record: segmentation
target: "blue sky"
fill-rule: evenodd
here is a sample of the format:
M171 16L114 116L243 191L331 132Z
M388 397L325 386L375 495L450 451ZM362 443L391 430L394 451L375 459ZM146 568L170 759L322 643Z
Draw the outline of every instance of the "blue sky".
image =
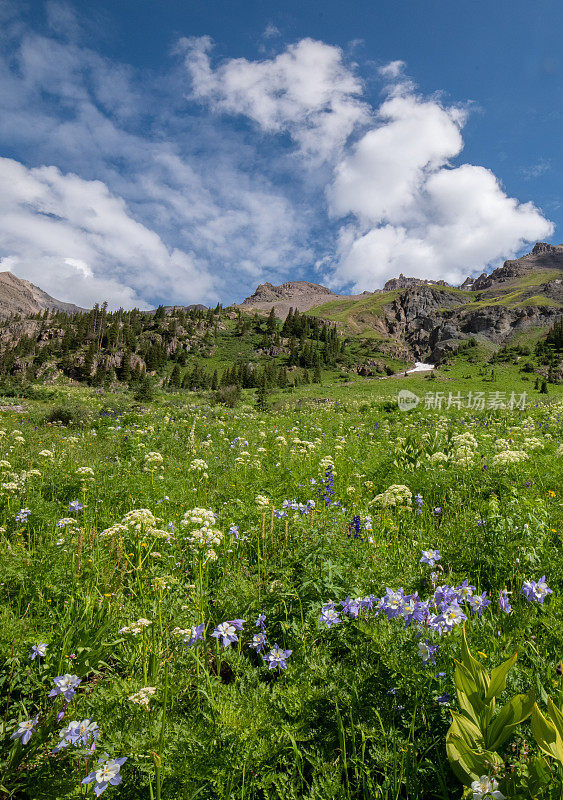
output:
M58 297L88 306L107 299L111 307L242 300L259 282L308 279L346 293L377 289L399 272L458 283L527 250L537 239L560 243L563 217L560 195L563 155L563 57L558 36L563 24L563 6L554 0L445 3L441 0L273 2L269 0L121 0L84 2L0 0L0 265Z

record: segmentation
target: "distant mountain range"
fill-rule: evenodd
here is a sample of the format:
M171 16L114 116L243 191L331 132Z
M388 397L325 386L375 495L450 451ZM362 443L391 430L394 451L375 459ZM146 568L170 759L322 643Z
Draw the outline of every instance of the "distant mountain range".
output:
M484 273L476 279L468 279L458 288L441 281L432 281L401 275L388 281L382 290L354 295L337 294L323 286L304 281L291 281L278 286L263 284L239 305L242 311L266 313L273 307L277 316L284 320L291 308L334 322L349 336L378 340L392 352L403 346L416 357L437 360L469 337L496 345L506 342L518 334L551 326L561 314L563 306L563 246L537 243L531 252L516 260L509 260L489 274Z
M527 254L518 259L506 261L501 267L455 287L443 281L432 281L401 275L387 281L383 289L356 295L339 294L324 286L307 281L289 281L277 286L267 283L259 285L253 294L232 308L250 314L268 315L272 308L279 319L284 320L291 309L335 323L344 335L377 342L384 352L438 360L464 340L472 338L495 345L505 343L518 334L551 326L563 310L563 247L540 242ZM8 272L0 273L0 319L15 314L31 316L47 309L73 314L85 311L78 306L57 300L32 284ZM167 306L164 311L168 315L177 310L206 309L201 304L186 306Z

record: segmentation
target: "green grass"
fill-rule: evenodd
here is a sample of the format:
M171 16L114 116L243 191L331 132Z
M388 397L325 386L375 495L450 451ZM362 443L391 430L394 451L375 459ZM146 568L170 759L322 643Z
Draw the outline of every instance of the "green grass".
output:
M35 387L35 398L23 398L24 411L0 411L0 533L0 792L19 800L66 800L93 795L92 787L80 783L103 753L128 759L121 769L123 783L105 794L126 800L286 800L444 800L461 797L463 786L447 759L445 740L452 718L443 696L459 711L453 680L456 661L463 657L461 625L444 635L366 609L328 628L320 619L322 607L331 602L385 595L388 587L429 601L433 596L432 569L420 561L423 550L440 550L433 584L459 586L465 579L492 602L480 617L463 604L471 653L490 671L517 651L518 659L498 697L499 706L533 687L543 710L548 693L559 703L563 686L556 670L560 654L563 582L560 449L563 387L550 386L548 397L533 392L526 409L446 408L448 393L521 392L532 386L512 363L489 367L469 361L481 352L478 345L429 377L334 380L269 395L270 412L253 411L254 392L246 392L238 409L210 406L208 393L157 394L154 404L141 408L127 393L58 386ZM545 761L543 789L528 782L538 747L526 719L497 750L499 788L507 798L556 798L563 788L562 772ZM95 755L72 744L53 756L61 729L72 720L93 719L101 729ZM61 720L62 698L48 698L55 677L69 673L82 679ZM520 591L523 582L544 576L553 592L541 606L527 601ZM246 620L234 643L224 648L211 633L228 620ZM288 651L287 669L269 669L263 658L276 644ZM417 393L422 400L414 411L399 412L394 402L403 388ZM34 734L25 746L10 738L20 722L37 718ZM261 654L250 648L259 614L265 614L266 647ZM426 640L439 646L435 664L422 662L418 646ZM400 484L406 503L385 506L386 489ZM47 424L56 405L71 413L68 426ZM497 456L506 448L527 454L521 462L502 465ZM441 409L425 409L425 394L440 391L446 399ZM136 529L126 515L136 508L150 511ZM203 623L203 638L185 644L186 630ZM506 588L514 611L501 612L496 599ZM132 700L144 686L153 689L146 708ZM196 508L210 511L207 528L187 512ZM31 646L46 643L46 656L30 660ZM334 464L334 485L325 484L327 458ZM281 517L285 500L303 505ZM357 539L349 527L356 515L361 528ZM77 498L84 509L70 510Z

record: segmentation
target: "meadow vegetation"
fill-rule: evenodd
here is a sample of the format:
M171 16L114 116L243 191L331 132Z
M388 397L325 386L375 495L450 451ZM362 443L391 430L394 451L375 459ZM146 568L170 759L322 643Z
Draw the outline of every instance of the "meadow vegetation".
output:
M129 394L82 388L38 388L21 411L0 411L0 797L52 800L106 794L126 799L393 798L559 798L563 789L561 637L563 574L561 531L561 399L537 396L523 408L396 410L393 386L418 386L421 395L438 381L419 377L378 382L389 396L353 395L367 380L326 392L323 404L281 393L274 410L258 411L244 398L235 409L209 403L208 394L159 395L141 407Z

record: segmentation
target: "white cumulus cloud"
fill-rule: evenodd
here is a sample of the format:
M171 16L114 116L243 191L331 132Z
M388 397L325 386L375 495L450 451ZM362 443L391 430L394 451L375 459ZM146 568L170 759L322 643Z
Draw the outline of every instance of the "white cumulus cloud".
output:
M73 174L64 174L53 166L29 169L17 161L0 157L0 255L15 274L31 281L58 298L87 306L107 300L111 307L149 306L145 298L166 293L188 302L214 296L212 277L191 255L178 249L169 249L157 234L137 221L130 215L123 199L112 194L103 182L85 180Z
M277 56L259 61L250 61L244 58L230 59L213 68L209 53L213 44L208 36L195 39L186 39L181 43L186 49L185 63L191 77L193 96L219 112L245 115L269 133L287 133L295 140L302 152L310 157L326 158L342 147L356 126L367 121L370 109L360 98L363 91L362 83L343 60L343 54L340 48L307 38L289 46Z

